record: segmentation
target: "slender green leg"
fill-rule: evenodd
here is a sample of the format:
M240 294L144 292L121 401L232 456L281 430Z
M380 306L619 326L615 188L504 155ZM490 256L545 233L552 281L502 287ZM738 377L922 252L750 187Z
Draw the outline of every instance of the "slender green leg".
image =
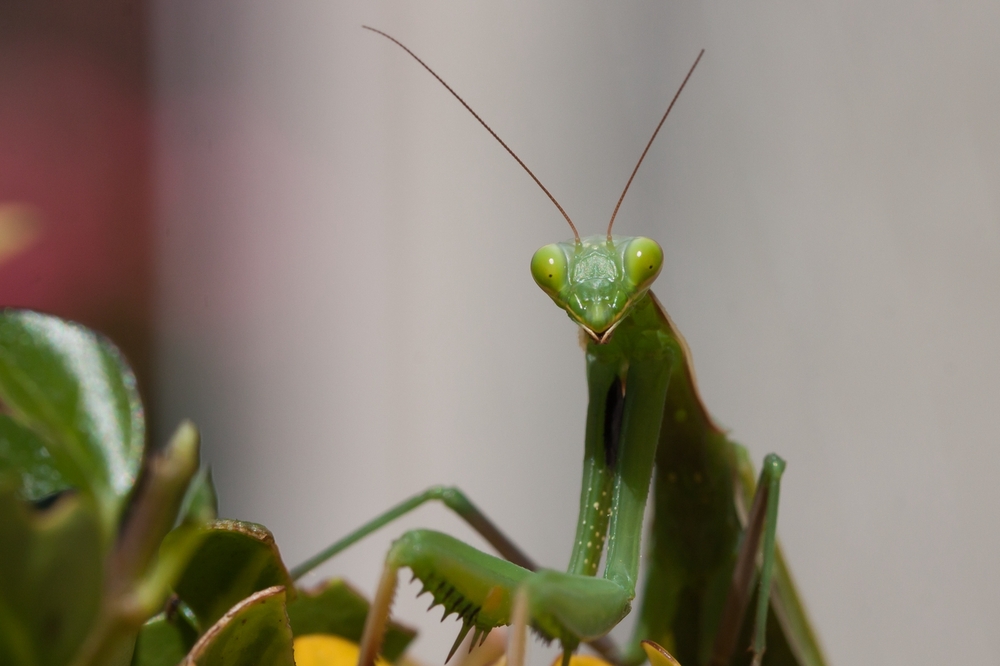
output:
M761 662L766 646L765 641L766 623L770 593L775 561L776 533L777 518L780 489L780 479L787 463L775 454L770 454L765 458L759 486L767 486L766 528L764 534L760 580L755 621L755 633L753 647L754 654L753 665L758 666Z
M765 635L772 577L775 563L776 529L781 476L785 468L785 462L775 454L769 454L765 458L749 514L723 613L710 664L714 666L725 666L730 663L746 610L750 600L752 583L757 574L756 561L759 546L763 537L759 578L757 607L755 611L754 636L751 648L754 654L753 665L759 666L766 648Z
M440 501L462 518L481 535L506 559L525 568L533 570L538 568L534 562L508 538L472 503L460 489L454 487L434 486L406 500L373 519L291 570L292 579L296 580L366 536L429 501Z

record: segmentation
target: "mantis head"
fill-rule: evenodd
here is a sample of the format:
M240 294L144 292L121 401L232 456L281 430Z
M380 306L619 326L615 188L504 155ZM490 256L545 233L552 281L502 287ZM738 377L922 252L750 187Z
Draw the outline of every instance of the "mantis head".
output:
M623 200L650 147L705 51L700 52L674 96L645 147L628 180L609 221L607 235L581 238L568 214L530 169L469 105L433 70L408 48L390 35L371 27L363 26L367 30L380 34L402 48L443 85L501 145L529 175L557 208L573 231L574 241L547 245L536 252L531 263L532 274L539 285L596 343L607 343L616 327L645 293L660 271L663 257L662 250L656 242L644 237L612 237L612 227Z
M535 252L531 262L531 271L536 282L595 342L603 343L609 340L614 329L630 311L633 305L646 293L662 267L663 255L661 248L655 241L642 237L618 237L592 236L578 240L547 245Z

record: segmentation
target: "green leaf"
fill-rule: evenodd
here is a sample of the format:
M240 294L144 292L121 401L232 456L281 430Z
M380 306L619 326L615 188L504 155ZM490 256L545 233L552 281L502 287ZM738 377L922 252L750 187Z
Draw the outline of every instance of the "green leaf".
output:
M0 313L0 397L10 409L14 418L41 436L58 471L76 487L96 498L101 505L105 530L113 533L123 501L132 488L140 465L144 444L144 416L133 374L116 347L99 335L79 325L35 312L8 309Z
M202 529L204 538L175 587L176 594L193 610L202 628L212 625L235 604L253 593L275 585L285 586L294 594L291 578L281 558L271 533L261 525L233 520L219 520Z
M192 523L205 523L213 521L218 517L218 501L210 468L202 467L191 481L179 512L181 522Z
M299 591L298 597L288 604L288 614L295 637L313 634L334 634L359 644L370 602L341 579L331 579L311 589ZM394 662L403 652L416 635L416 631L391 621L387 627L382 647L382 654L387 661Z
M22 497L34 501L48 497L72 487L56 466L44 443L36 434L5 415L0 415L0 477L16 479Z
M65 666L83 641L100 605L103 566L102 537L99 520L92 504L78 494L63 495L49 509L37 510L18 498L12 489L0 490L0 664L15 666Z
M132 666L177 666L186 656L197 640L198 636L197 631L185 617L177 611L169 614L163 613L155 616L144 624L137 639L131 662Z
M231 609L203 635L183 662L181 666L294 666L292 633L285 610L285 587L275 586L258 592L242 601Z
M129 663L137 636L146 620L162 610L175 584L201 542L203 534L200 525L185 523L171 530L176 523L179 509L188 486L198 469L199 438L195 426L186 422L180 425L168 445L149 460L142 483L130 507L129 513L106 565L107 577L100 615L84 646L78 654L73 666L109 666Z

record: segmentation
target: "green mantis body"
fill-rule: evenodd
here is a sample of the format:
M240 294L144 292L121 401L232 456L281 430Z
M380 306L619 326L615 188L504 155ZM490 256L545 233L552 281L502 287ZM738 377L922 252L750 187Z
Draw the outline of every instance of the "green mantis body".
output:
M297 575L428 499L442 500L484 534L505 558L488 555L442 533L425 530L409 531L392 545L362 641L361 666L373 663L400 569L408 567L445 610L458 615L463 627L455 646L472 630L480 641L494 627L511 624L515 607L541 636L561 641L566 657L582 642L598 641L630 611L637 591L643 515L654 476L654 518L645 591L635 637L618 659L633 664L645 658L638 641L651 640L667 648L683 665L754 663L815 666L825 664L775 540L779 482L785 463L774 454L767 456L757 483L746 452L714 424L699 397L686 344L649 288L662 267L662 250L652 239L612 237L605 235L576 239L540 248L530 264L535 281L580 327L585 341L589 400L579 518L570 563L566 571L539 570L455 489L434 488L384 514L296 570ZM597 575L603 553L605 569Z

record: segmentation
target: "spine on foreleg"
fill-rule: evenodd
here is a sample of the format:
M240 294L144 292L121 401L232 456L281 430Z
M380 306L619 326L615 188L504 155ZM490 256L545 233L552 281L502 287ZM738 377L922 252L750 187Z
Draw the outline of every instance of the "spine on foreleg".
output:
M421 594L430 593L433 599L430 608L441 605L444 610L442 620L452 614L457 614L462 623L462 629L452 649L452 654L471 629L475 630L473 641L482 642L493 628L509 624L513 592L529 573L526 569L501 559L486 554L446 534L429 530L413 530L400 537L392 546L387 557L387 568L409 568L422 585Z

